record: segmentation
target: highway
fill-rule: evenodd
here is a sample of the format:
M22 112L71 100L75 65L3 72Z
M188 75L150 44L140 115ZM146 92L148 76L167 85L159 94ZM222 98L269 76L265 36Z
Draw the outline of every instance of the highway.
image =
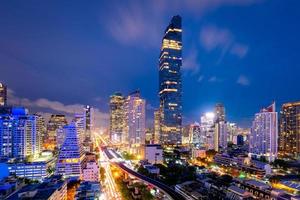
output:
M183 200L185 199L182 195L178 193L173 189L166 185L156 180L152 179L137 172L124 165L124 162L112 162L125 172L151 185L165 193L168 196L172 199L175 200ZM115 158L105 147L104 152L110 160L111 159Z

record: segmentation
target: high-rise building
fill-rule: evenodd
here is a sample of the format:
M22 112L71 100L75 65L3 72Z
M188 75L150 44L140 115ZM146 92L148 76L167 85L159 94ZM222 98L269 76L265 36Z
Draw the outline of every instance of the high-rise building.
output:
M227 147L227 138L228 140L227 131L227 125L225 121L219 121L214 124L215 131L214 136L214 150L217 151L221 151L226 149Z
M152 128L146 128L145 133L145 143L148 144L153 144L154 138L154 129Z
M82 168L84 157L83 149L81 145L80 140L77 133L76 126L73 124L68 125L64 126L65 134L65 139L63 144L60 149L56 166L56 174L62 175L65 177L75 178L78 179L82 179Z
M221 103L217 103L215 107L215 121L217 122L221 121L225 121L225 109L223 104Z
M44 149L49 150L54 150L56 147L57 149L57 129L60 128L65 127L63 126L67 125L67 120L65 116L66 115L62 115L59 114L55 115L51 115L47 127L47 136L48 137L44 138L44 144L43 142Z
M84 141L86 137L85 132L86 134L86 127L87 127L85 123L86 123L86 122L85 118L86 119L84 114L75 114L73 120L71 121L75 124L77 132L78 135L81 143L83 143L83 141Z
M15 113L10 114L2 115L0 117L0 156L8 158L18 158L23 159L29 156L33 157L37 157L41 151L40 146L40 133L38 132L37 117L38 116L25 114Z
M127 135L126 137L124 133L125 129L125 113L124 109L125 99L122 95L121 93L116 93L111 96L110 97L110 139L113 144L119 144L128 140Z
M181 16L174 16L171 20L170 24L166 28L162 42L161 51L159 61L159 91L161 116L160 120L161 128L161 140L162 144L167 145L175 145L181 143L182 113L182 86L181 77L182 55L182 33Z
M92 124L93 119L92 121L93 118L92 113L93 110L91 106L87 105L85 108L85 127L86 125L85 129L86 133L85 131L86 134L85 139L90 140L91 138L91 131L93 123Z
M136 91L132 93L126 98L125 104L126 126L126 135L128 135L128 143L130 148L138 147L136 148L138 148L145 144L145 125L146 121L145 112L145 107L146 103L145 100L140 97L140 91Z
M37 121L37 132L39 133L38 136L39 147L42 151L43 147L43 142L46 135L46 129L45 120L43 116L39 114L35 114Z
M7 105L7 88L4 84L0 83L0 106L4 106Z
M300 154L300 101L296 102L286 103L282 105L280 116L280 127L279 146L280 156L284 156L287 155L291 156L295 158L299 158Z
M227 122L227 141L232 142L234 141L234 139L238 134L238 128L236 124L235 123L231 123Z
M204 147L208 150L209 149L214 149L214 128L215 114L211 112L208 112L201 116L200 121L200 126L201 130L199 142L200 147Z
M160 110L158 109L159 110L155 110L154 113L154 143L156 144L160 144Z
M268 161L273 161L277 158L278 144L278 115L276 111L275 110L275 103L274 103L269 106L269 107L261 109L261 111L260 112L255 114L255 117L253 122L252 125L251 133L249 141L249 152L251 156L261 157L265 157Z

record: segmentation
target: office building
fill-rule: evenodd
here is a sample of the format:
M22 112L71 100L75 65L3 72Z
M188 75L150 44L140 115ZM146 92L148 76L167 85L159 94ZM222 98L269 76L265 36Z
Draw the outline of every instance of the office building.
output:
M86 123L86 119L84 114L75 114L75 115L72 121L75 125L76 127L77 133L82 144L86 137L86 129L87 127L85 123Z
M110 139L113 144L115 144L126 143L128 139L127 136L126 137L124 133L125 129L125 113L124 109L125 99L122 95L121 93L116 93L111 96L110 97Z
M171 20L170 24L166 28L162 42L161 51L159 61L159 92L161 116L160 120L161 128L161 143L165 145L172 145L181 144L182 108L182 85L181 78L182 56L182 37L181 16L174 16Z
M223 104L221 103L217 103L215 107L215 121L218 122L223 121L224 123L225 119L225 109Z
M274 103L269 106L269 107L261 109L261 111L255 115L254 122L253 120L252 126L249 144L249 152L251 156L261 157L265 157L269 162L273 161L277 158L278 144L278 122L277 113L275 110L275 103Z
M54 150L56 147L57 149L57 133L58 133L57 129L61 128L66 125L67 125L67 120L65 116L66 115L55 114L57 115L51 115L47 125L47 136L48 137L44 138L43 148L46 150Z
M294 102L290 103L286 103L282 105L280 116L280 130L279 143L279 147L280 155L283 157L290 156L294 158L299 158L300 154L300 102Z
M145 157L144 155L145 161L146 159L149 163L154 164L163 163L163 149L161 145L157 144L150 144L145 146Z
M92 161L89 161L85 163L85 167L83 169L83 179L84 181L99 182L99 177L100 179L99 172L99 166L96 160Z
M0 83L0 107L2 106L6 106L7 104L7 88L4 84Z
M129 144L130 149L136 148L140 148L141 146L145 144L145 122L146 124L145 107L146 103L145 100L140 97L140 91L136 91L132 93L126 98L125 104L126 126L125 133L128 137L128 139L126 143Z
M66 132L65 139L60 149L56 166L56 174L66 177L78 179L82 179L82 166L84 158L83 150L74 124L71 124L63 127Z
M225 121L219 121L214 124L214 150L218 152L218 151L222 151L226 150L227 146L227 125Z
M52 176L52 177L45 179L42 183L30 184L27 185L14 193L7 198L6 197L7 200L26 199L47 200L67 200L67 182L66 180L62 180L60 176Z
M75 198L73 199L78 200L97 200L104 199L102 189L101 191L101 186L99 182L94 182L84 181L86 182L82 182L76 191Z
M145 143L148 144L153 144L154 142L154 129L152 128L146 128L145 133Z
M86 134L84 139L89 140L91 139L91 133L93 122L93 110L91 106L87 105L85 108L85 134Z
M155 110L154 113L154 143L156 144L160 144L160 135L161 137L160 130L160 113L161 113L159 109L157 110Z
M40 134L38 131L37 116L33 115L28 115L25 109L21 112L22 109L16 108L9 114L0 115L0 154L2 158L15 158L24 159L29 156L33 158L38 156L41 150L40 147Z
M208 112L201 116L200 121L200 127L201 129L199 145L201 147L203 147L208 150L210 149L214 149L215 148L214 141L214 132L215 132L214 128L215 114L211 112Z

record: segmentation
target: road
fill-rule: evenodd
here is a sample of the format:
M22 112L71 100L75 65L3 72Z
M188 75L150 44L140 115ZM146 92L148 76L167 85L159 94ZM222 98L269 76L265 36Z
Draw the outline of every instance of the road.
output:
M165 193L168 196L172 199L175 200L183 200L185 199L182 195L178 193L173 189L166 185L156 180L152 179L137 172L131 169L124 164L124 162L112 162L116 165L121 169L132 176L133 176L151 185ZM105 148L104 151L108 158L112 159L113 161L115 157ZM111 151L113 151L112 149Z

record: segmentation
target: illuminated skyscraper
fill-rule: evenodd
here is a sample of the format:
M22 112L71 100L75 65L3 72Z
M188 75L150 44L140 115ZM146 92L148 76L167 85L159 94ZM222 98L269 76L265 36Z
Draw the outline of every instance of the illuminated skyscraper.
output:
M128 138L123 134L125 130L125 113L124 109L125 99L122 95L121 93L116 93L111 96L110 97L110 138L112 143L115 144L119 144L122 142L126 142Z
M43 145L44 145L44 149L51 150L55 149L57 147L57 143L56 139L57 135L57 130L58 128L62 128L63 126L67 125L67 120L65 116L66 115L51 115L51 116L48 123L47 128L47 137L43 140L45 141Z
M93 123L92 122L92 116L93 118L92 113L93 109L88 104L85 108L85 130L86 136L85 134L85 139L90 140L91 138L91 131Z
M84 114L75 114L75 115L72 121L75 125L76 127L77 133L79 137L81 143L83 143L84 140L86 135L85 136L86 130L86 122L85 118L86 119Z
M38 123L37 116L33 115L29 115L26 113L17 113L13 112L12 114L0 115L0 157L14 158L18 158L23 159L28 156L37 157L40 152L40 134L38 131Z
M251 133L249 143L249 153L254 156L260 157L263 156L269 161L273 161L277 158L278 144L278 118L277 113L275 110L275 103L266 108L263 108L259 113L255 114L255 117L253 122L252 125Z
M222 103L218 103L217 105L216 103L215 110L215 120L216 122L223 121L224 123L225 119L225 109L223 104Z
M7 105L7 88L4 84L0 83L0 106L4 106Z
M214 125L215 117L214 113L210 112L208 112L201 116L200 121L200 125L201 131L199 140L199 144L201 147L205 147L207 149L214 149Z
M155 110L154 113L154 143L156 144L160 144L160 130L161 132L160 127L160 110L158 109L159 110Z
M65 139L60 149L56 166L56 174L62 175L65 177L80 179L82 178L82 168L84 156L83 149L80 143L78 135L76 130L76 126L73 124L69 124L71 125L64 126L65 135Z
M217 151L225 150L227 147L227 138L228 140L227 133L227 126L226 122L222 121L221 121L214 123L214 131L215 129L214 138L214 150Z
M279 145L280 156L289 155L293 157L297 159L300 155L300 100L299 102L287 103L283 104L281 109L280 118L280 128Z
M159 61L159 95L160 99L161 119L161 143L168 145L168 144L173 145L181 143L182 113L182 99L181 101L182 93L181 73L182 59L182 39L181 16L174 16L165 31L164 38L163 36L161 51Z
M133 148L136 147L138 148L145 144L145 119L146 121L145 112L145 107L146 103L145 100L140 97L140 91L136 91L132 93L126 98L125 104L126 124L126 129L125 133L128 137L128 141L129 147Z

